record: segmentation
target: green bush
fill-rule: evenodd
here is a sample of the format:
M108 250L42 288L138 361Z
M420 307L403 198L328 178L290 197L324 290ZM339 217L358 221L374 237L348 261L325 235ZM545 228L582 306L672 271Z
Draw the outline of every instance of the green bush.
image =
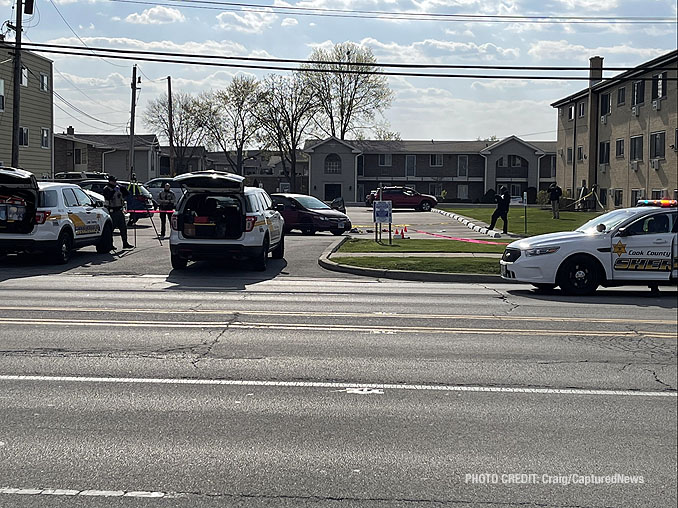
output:
M550 205L549 194L546 190L542 190L537 193L536 200L537 204L542 205Z

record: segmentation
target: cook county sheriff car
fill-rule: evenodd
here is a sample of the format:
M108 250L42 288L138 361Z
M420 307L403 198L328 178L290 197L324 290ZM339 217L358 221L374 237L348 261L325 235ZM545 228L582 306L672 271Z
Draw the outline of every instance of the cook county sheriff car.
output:
M633 284L652 286L675 283L678 279L678 200L640 200L637 207L611 211L593 219L574 231L541 235L519 240L508 245L500 262L501 274L504 279L530 283L541 289L549 289L558 286L567 294L592 294L599 285L607 286Z

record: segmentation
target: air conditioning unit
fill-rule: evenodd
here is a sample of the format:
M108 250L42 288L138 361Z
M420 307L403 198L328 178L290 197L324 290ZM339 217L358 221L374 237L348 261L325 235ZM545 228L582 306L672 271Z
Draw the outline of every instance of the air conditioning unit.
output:
M661 110L661 99L656 99L652 101L652 108L654 111L658 111Z
M564 153L562 148L560 149L558 149L558 153L561 157L563 154Z
M634 106L631 108L631 112L632 116L639 116L639 108L638 106Z
M607 115L602 115L600 118L601 123L603 124L607 124Z
M632 161L631 164L631 168L632 170L637 172L639 169L640 162L638 161Z
M605 173L608 167L608 164L606 163L601 163L599 166L600 171L601 173Z
M651 159L650 164L651 164L651 168L655 170L659 170L660 168L660 160L658 159Z

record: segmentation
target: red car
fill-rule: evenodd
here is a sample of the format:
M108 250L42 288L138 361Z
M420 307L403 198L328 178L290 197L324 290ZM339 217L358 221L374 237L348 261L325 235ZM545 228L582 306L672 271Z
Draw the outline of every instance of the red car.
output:
M408 187L384 187L382 194L382 201L392 201L392 208L414 208L423 211L429 211L437 205L438 201L434 196L420 193L413 189ZM366 198L366 205L371 206L374 201L379 199L379 190L373 190Z

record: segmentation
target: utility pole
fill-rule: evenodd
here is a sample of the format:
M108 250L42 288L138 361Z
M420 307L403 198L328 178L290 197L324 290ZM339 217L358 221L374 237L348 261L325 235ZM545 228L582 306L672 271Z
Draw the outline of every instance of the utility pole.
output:
M168 86L168 128L170 151L170 176L172 177L176 176L175 173L175 161L174 142L173 138L174 134L173 121L173 108L172 95L171 80L171 76L167 76Z
M130 179L131 182L133 180L134 170L134 149L135 145L134 141L135 121L136 98L137 84L137 67L135 63L133 69L131 87L132 91L131 102L130 136L129 155Z
M16 7L15 43L14 56L13 83L13 113L12 136L11 161L11 167L19 167L19 141L20 119L20 91L22 75L21 53L22 31L22 21L23 11L22 0L16 0Z

